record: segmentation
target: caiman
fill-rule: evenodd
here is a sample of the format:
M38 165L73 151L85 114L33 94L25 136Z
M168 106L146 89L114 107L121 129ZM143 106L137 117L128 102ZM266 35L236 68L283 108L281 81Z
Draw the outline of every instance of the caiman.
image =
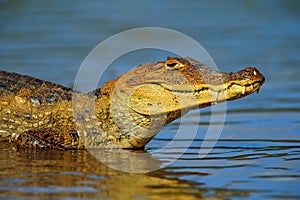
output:
M254 92L258 92L265 80L264 76L255 68L249 67L237 72L219 72L191 58L184 58L168 57L166 61L140 65L116 79L107 82L103 86L88 93L80 92L60 85L19 74L4 71L0 71L0 139L15 142L19 148L46 148L69 149L95 148L99 147L110 148L114 147L123 148L143 148L160 130L164 126L191 110L206 107L222 102L241 98ZM77 99L75 104L73 99Z

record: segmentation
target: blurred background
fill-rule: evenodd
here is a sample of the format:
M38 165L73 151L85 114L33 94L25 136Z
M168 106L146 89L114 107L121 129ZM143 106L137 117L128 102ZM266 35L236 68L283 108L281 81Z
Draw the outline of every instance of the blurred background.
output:
M41 197L49 196L82 199L95 197L118 199L117 194L125 194L127 190L118 188L125 185L115 183L122 177L130 183L132 195L122 197L130 199L136 198L155 199L165 195L169 195L183 199L204 197L209 198L279 198L299 199L300 145L300 84L299 80L300 68L300 3L296 0L256 0L172 1L168 0L134 1L79 1L75 0L55 1L24 0L20 1L0 0L0 69L21 73L62 84L66 86L72 86L76 73L87 54L100 42L118 33L129 29L148 26L170 28L188 35L200 43L205 48L221 71L236 71L247 66L256 66L266 76L266 82L258 95L252 95L244 99L227 103L227 117L222 135L213 153L203 160L199 160L197 153L197 143L191 148L189 153L172 166L164 169L146 180L151 181L138 185L133 184L137 180L145 180L141 177L116 173L106 168L104 173L86 167L86 163L80 162L68 152L60 152L58 156L51 157L43 153L44 157L33 157L29 154L13 151L7 145L1 146L0 165L0 190L4 196L13 198L18 197L22 198L34 195ZM145 50L124 55L111 65L101 80L100 85L108 80L113 79L139 64L164 60L169 53L155 50ZM172 138L178 127L178 121L163 130L146 148L149 153ZM194 111L190 115L191 123L182 125L188 131L191 125L200 124L198 142L201 142L201 136L208 126L210 118L208 107L201 115L201 122L193 120ZM44 177L45 173L36 173L42 169L47 171L48 180L39 182L31 176ZM57 175L63 173L63 180L69 180L68 185L61 185ZM28 175L20 174L17 166L23 166ZM69 164L61 163L61 156L69 158ZM89 158L85 161L97 167L96 161ZM41 160L48 160L47 165L34 163ZM78 168L72 168L68 165L78 165ZM56 168L57 161L62 168Z

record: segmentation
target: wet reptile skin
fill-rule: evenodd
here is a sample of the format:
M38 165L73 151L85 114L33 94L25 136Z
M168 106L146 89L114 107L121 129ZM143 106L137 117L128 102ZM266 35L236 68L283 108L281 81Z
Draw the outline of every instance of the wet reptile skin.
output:
M190 110L197 109L221 102L240 98L259 90L264 82L264 76L255 68L247 68L235 73L218 72L199 62L190 58L168 58L166 61L141 65L119 77L118 79L107 82L102 88L96 89L87 94L75 91L60 85L19 74L0 71L0 139L15 142L21 148L49 148L70 149L93 148L102 147L139 148L143 147L160 131L162 127L185 114Z

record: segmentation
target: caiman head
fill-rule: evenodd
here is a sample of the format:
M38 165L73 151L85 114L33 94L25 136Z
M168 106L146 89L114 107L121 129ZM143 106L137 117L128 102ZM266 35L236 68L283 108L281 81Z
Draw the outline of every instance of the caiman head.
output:
M265 78L256 68L248 67L240 71L233 73L220 72L205 65L191 58L172 58L168 57L166 61L150 64L141 65L119 77L114 84L114 89L110 99L111 103L111 110L114 120L118 128L122 130L121 135L126 136L118 145L123 148L133 148L142 147L148 143L154 135L158 133L163 126L180 117L190 110L202 108L222 102L241 98L254 92L258 92L264 82Z

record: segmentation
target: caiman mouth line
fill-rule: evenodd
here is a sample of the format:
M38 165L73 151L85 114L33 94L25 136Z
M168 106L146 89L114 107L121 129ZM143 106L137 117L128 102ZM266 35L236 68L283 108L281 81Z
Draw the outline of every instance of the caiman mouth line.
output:
M214 92L224 92L229 90L233 88L234 87L240 87L241 89L241 93L242 95L246 94L247 90L247 88L250 88L251 92L249 93L252 93L256 91L258 94L261 85L265 82L263 80L261 81L254 81L253 83L241 84L235 82L227 83L223 85L213 86L215 85L207 84L202 84L201 88L199 89L193 89L193 87L191 86L173 86L162 83L156 82L149 82L144 84L151 84L158 85L171 92L180 93L194 93L196 94L201 92L205 90L208 90Z

